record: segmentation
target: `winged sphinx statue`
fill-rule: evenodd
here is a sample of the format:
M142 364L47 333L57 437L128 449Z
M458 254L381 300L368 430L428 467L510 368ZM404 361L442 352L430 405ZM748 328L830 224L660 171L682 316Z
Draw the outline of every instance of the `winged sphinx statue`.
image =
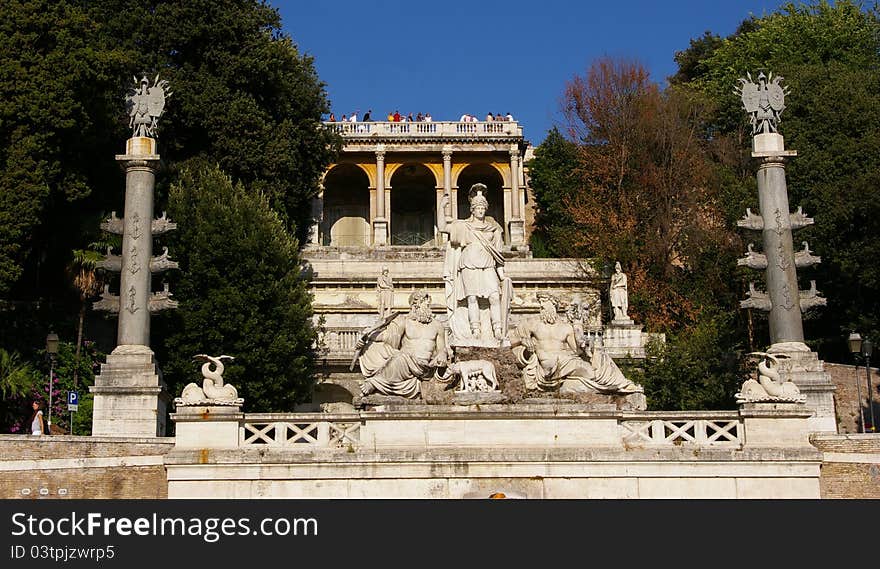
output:
M160 80L157 74L151 87L145 73L140 79L134 78L135 85L126 98L126 106L130 119L129 125L132 129L132 137L143 137L156 138L155 130L160 116L164 113L165 102L172 94L168 89L167 80Z

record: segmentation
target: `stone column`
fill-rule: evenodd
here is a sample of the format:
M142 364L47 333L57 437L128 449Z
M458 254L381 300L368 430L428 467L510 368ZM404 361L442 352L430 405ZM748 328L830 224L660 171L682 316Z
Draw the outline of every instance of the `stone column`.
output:
M373 244L379 246L387 245L388 241L388 223L386 215L385 200L385 146L380 144L375 150L377 171L376 192L376 212L377 216L373 221Z
M453 195L452 188L452 180L451 169L452 155L453 151L451 145L446 145L442 148L443 170L443 185L442 190L438 192L438 196L446 195L449 199L449 203L446 209L440 209L438 200L437 214L439 223L440 216L457 218L456 212L457 208L457 193ZM443 237L441 241L437 243L439 245L446 241L446 234L441 234Z
M443 147L442 151L443 165L443 185L444 193L451 196L451 173L452 147L448 145Z
M122 254L123 259L120 289L121 303L118 322L117 344L149 346L150 320L151 271L149 265L152 254L153 191L155 184L155 175L159 167L159 155L124 155L116 157L126 170L125 208L123 227Z
M750 298L740 303L744 307L755 307L769 312L770 346L767 352L787 355L779 364L780 381L792 381L806 398L805 407L813 413L807 421L810 430L816 432L836 432L837 428L833 394L836 388L819 357L804 342L802 310L815 305L824 305L826 301L813 291L798 291L796 270L797 264L792 243L792 230L812 224L812 219L806 218L800 211L790 214L785 173L785 159L797 155L796 151L785 150L783 136L777 133L762 133L754 135L752 156L763 160L757 171L760 217L749 211L737 225L762 232L763 253L750 252L739 264L764 269L767 286L766 294L758 291L751 285Z
M94 394L92 436L139 437L163 436L165 431L165 412L170 399L156 367L154 355L150 347L150 312L177 307L167 288L162 292L152 293L151 274L177 266L164 257L152 258L152 238L177 226L164 218L153 220L153 198L155 179L160 163L155 140L147 137L133 137L127 141L127 154L115 157L126 170L125 209L122 221L113 216L102 225L103 229L123 236L121 258L116 266L121 275L119 297L106 292L93 308L119 313L117 346L108 356L89 391ZM108 257L105 263L116 264L115 258Z
M519 219L521 216L520 210L519 185L519 148L513 145L509 151L510 157L510 177L511 199L511 215L512 219Z
M759 207L763 221L762 240L767 261L766 278L768 295L770 300L769 323L771 344L791 342L804 343L803 327L792 240L792 233L784 161L786 155L795 155L794 151L785 153L781 134L757 134L754 155L763 159L757 173Z
M510 155L510 176L511 210L511 218L509 224L509 232L510 244L514 247L523 246L525 241L524 230L524 221L522 211L522 198L519 191L520 163L521 158L518 146L512 145L509 151Z

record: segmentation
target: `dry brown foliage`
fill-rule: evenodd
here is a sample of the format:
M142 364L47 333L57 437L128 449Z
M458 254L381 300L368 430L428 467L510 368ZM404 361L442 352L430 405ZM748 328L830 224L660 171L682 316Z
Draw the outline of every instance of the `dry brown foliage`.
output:
M705 98L680 88L662 90L649 79L648 72L637 62L603 58L594 62L584 77L576 76L566 86L562 105L569 136L580 145L579 177L582 185L567 204L569 216L582 228L573 246L585 256L598 257L610 262L620 260L631 275L631 288L642 292L644 298L651 299L642 315L646 323L662 328L692 320L695 308L672 284L676 276L693 268L694 257L713 243L720 244L726 240L723 215L720 209L704 121L710 110Z

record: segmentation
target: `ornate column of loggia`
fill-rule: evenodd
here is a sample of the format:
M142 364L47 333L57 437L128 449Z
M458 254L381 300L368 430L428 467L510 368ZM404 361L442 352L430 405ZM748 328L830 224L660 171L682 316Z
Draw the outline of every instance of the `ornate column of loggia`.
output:
M511 145L509 152L510 156L510 168L511 218L508 225L508 234L510 238L510 244L514 249L521 248L525 245L524 218L522 210L522 199L519 185L519 181L521 173L521 160L520 151L518 145Z
M107 285L101 298L92 308L118 314L117 345L108 357L90 390L94 395L92 436L149 437L165 435L165 412L170 399L160 378L150 343L150 313L177 306L166 284L161 292L152 292L152 275L177 267L177 263L169 259L167 247L160 256L153 256L153 237L174 229L176 225L164 216L153 220L155 176L161 164L154 132L168 95L167 83L156 78L151 87L145 74L139 85L126 99L134 135L126 142L126 153L115 157L126 172L125 202L123 218L117 218L114 212L101 226L105 231L122 236L121 256L109 253L98 266L120 274L119 294L111 294Z
M812 255L806 242L802 251L794 252L792 232L813 223L799 208L795 213L790 213L785 171L785 160L798 154L794 150L785 150L783 137L777 129L787 90L780 85L781 77L760 73L756 84L750 75L740 81L739 91L746 111L750 114L753 138L752 156L761 160L757 175L759 215L747 209L745 217L738 222L738 226L761 232L762 252L756 252L750 243L746 256L737 262L741 265L764 271L767 291L761 291L751 282L747 300L740 301L743 308L756 308L769 313L770 345L765 355L770 353L782 382L793 382L806 397L806 405L814 411L810 427L816 431L837 431L833 399L834 385L818 357L804 342L802 313L815 306L825 305L827 300L818 295L815 280L808 291L799 291L796 268L817 264L822 259Z
M388 244L388 220L386 216L385 195L385 156L386 152L385 145L378 144L375 151L377 173L376 190L376 216L373 220L373 246L384 246Z

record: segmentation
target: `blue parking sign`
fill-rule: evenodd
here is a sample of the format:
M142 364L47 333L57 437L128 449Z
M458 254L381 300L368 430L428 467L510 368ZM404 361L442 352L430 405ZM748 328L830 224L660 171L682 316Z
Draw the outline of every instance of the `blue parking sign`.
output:
M68 411L73 412L78 411L78 393L74 391L69 391L67 395L68 405Z

